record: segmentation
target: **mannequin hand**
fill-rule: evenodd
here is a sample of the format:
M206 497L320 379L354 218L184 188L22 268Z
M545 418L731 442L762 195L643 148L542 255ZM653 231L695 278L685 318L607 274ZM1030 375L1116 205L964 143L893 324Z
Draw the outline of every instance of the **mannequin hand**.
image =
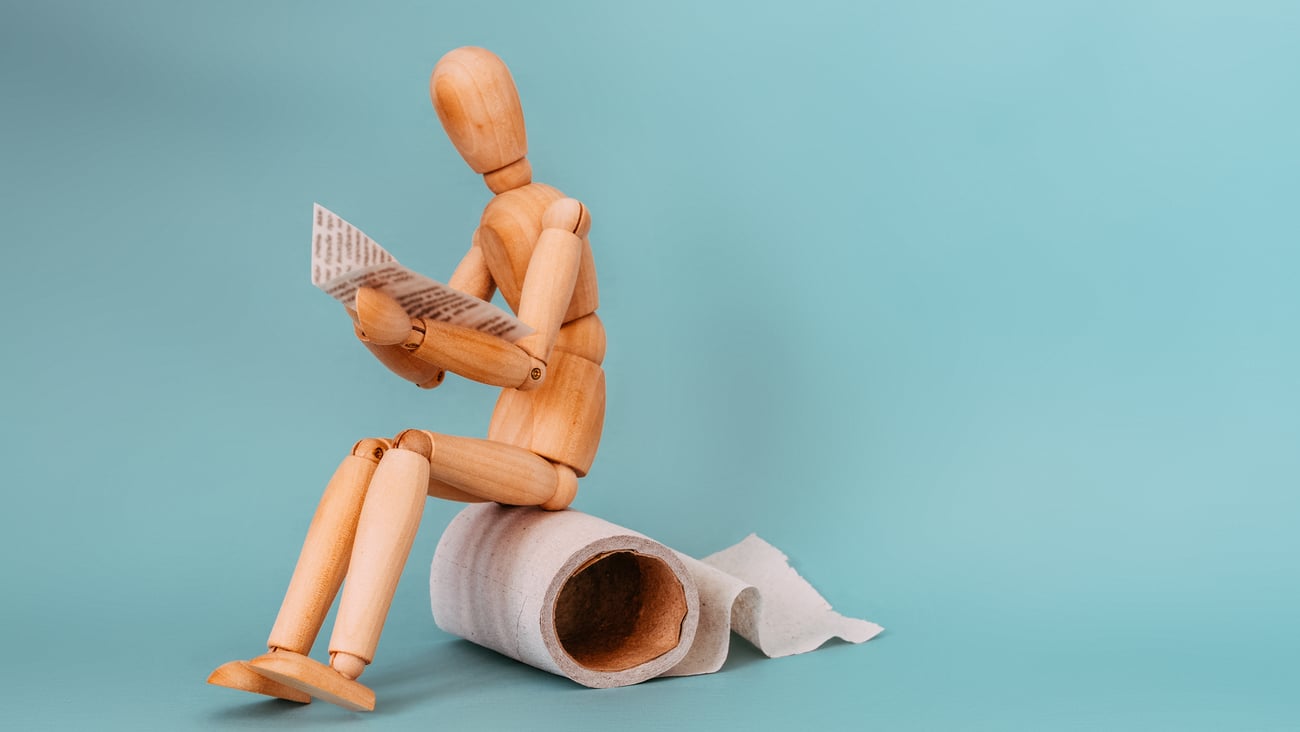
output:
M355 321L362 335L362 339L377 345L395 345L403 343L408 337L411 331L411 318L397 301L390 296L375 289L363 287L357 290L355 301Z

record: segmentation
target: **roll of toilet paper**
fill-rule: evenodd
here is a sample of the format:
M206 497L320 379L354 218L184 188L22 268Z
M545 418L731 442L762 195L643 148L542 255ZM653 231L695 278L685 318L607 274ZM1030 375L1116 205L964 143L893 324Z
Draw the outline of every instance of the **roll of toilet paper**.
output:
M724 664L733 628L771 658L807 652L835 636L858 644L883 630L876 624L839 615L789 564L782 553L755 535L701 561L676 552L636 532L577 511L549 512L530 507L506 507L486 503L470 505L454 518L439 543L432 563L430 585L433 614L438 627L515 659L595 688L631 685L659 675L689 675L714 672Z
M430 589L434 619L444 630L534 666L596 688L632 685L669 671L689 652L698 626L699 600L695 582L675 552L639 534L578 511L545 512L537 508L474 504L455 517L441 539L432 562Z

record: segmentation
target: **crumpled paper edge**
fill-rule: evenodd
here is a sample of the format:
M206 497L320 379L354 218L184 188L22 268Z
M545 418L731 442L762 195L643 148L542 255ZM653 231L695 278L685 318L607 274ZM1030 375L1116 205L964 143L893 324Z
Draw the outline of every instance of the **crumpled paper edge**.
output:
M681 662L662 675L681 676L714 673L723 666L729 651L731 633L733 629L767 656L774 658L810 652L835 637L854 644L868 641L883 631L883 627L874 622L842 616L801 576L790 566L787 555L753 533L738 544L699 560L675 551L695 581L699 590L700 614L694 644Z

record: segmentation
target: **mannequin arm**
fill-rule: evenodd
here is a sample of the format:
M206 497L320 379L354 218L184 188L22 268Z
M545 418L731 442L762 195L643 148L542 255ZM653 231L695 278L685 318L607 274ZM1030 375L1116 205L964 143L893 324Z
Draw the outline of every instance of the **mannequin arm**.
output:
M398 344L381 345L367 338L360 325L356 311L348 308L349 314L353 321L355 334L367 349L392 372L422 388L431 389L441 384L445 376L445 368L441 365L418 359L412 352ZM449 281L449 286L460 291L486 301L490 300L496 289L478 243L478 229L473 234L473 243L456 268Z
M584 239L590 227L590 217L585 207L577 200L566 198L552 203L542 216L543 229L532 252L520 295L518 314L520 320L534 328L535 332L519 340L517 345L541 363L548 362L576 285L584 246Z
M441 384L445 377L445 368L415 358L413 354L399 345L381 345L370 342L366 339L359 325L354 323L354 331L357 337L372 354L392 372L424 389L432 389Z
M389 295L370 288L360 288L357 293L356 307L361 338L369 343L385 347L399 347L408 353L412 359L459 374L472 380L491 385L526 390L541 385L545 375L545 364L533 358L520 347L506 340L477 330L426 318L410 318L400 304Z
M523 390L535 389L544 380L546 365L574 291L584 245L582 237L589 231L590 219L583 205L574 199L561 199L548 207L542 218L543 230L535 246L520 295L519 318L536 331L515 343L472 329L424 318L411 319L399 304L389 296L369 288L358 289L356 307L364 340L377 345L400 345L416 359L485 384ZM490 284L480 247L474 246L457 269L457 279L468 287L477 282L481 292L485 281Z
M490 301L496 289L479 243L479 232L477 228L474 233L471 246L454 271L448 283L450 287L485 301Z

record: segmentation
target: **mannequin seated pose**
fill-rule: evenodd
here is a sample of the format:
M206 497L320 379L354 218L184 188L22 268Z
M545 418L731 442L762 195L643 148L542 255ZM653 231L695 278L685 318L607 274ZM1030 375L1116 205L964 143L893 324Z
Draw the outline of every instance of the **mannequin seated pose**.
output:
M373 710L374 692L356 680L373 659L385 618L419 524L426 495L457 501L488 501L558 510L568 507L594 458L603 426L605 333L598 316L596 276L587 234L591 221L583 204L532 180L521 105L510 73L500 58L480 48L460 48L441 58L429 84L435 108L449 139L495 195L484 210L471 245L448 284L487 301L498 288L508 305L535 332L513 343L481 332L428 319L412 319L395 300L371 288L358 290L353 316L357 336L388 369L426 389L440 384L445 370L502 388L485 440L408 429L392 439L361 439L335 472L318 506L264 654L249 661L232 661L214 670L210 683L302 702L317 697L354 710ZM329 645L329 666L307 657L345 575L345 585Z

